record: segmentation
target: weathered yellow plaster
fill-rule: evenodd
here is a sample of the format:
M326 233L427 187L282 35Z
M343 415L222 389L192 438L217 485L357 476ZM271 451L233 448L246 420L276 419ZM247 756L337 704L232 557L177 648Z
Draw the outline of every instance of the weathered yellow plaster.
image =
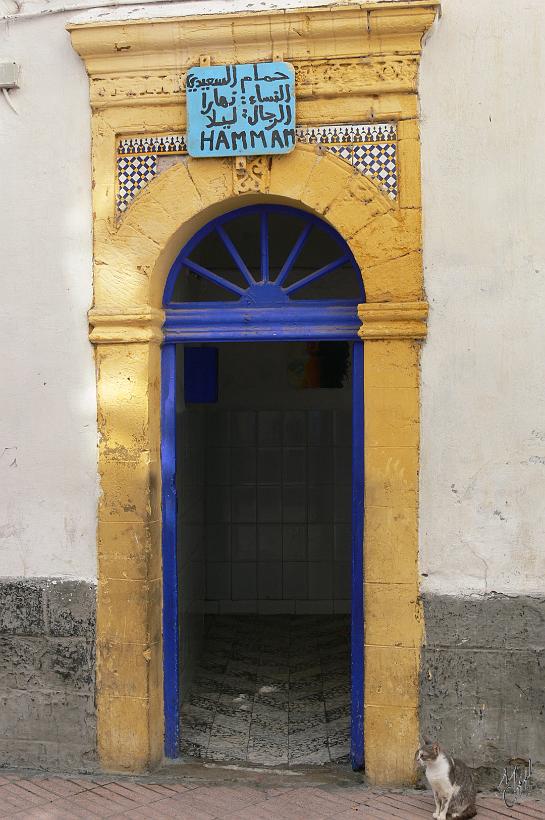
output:
M160 523L114 522L103 521L99 529L98 548L98 556L101 569L106 578L111 578L133 580L144 580L148 578L159 578L161 574L161 567L160 554L155 550L153 545L160 536Z
M368 504L365 511L365 530L366 546L373 546L364 550L364 574L367 582L381 583L386 577L392 584L407 583L414 583L417 573L417 510L412 507L397 506L391 507L375 506Z
M366 684L365 717L366 771L372 783L411 782L413 753L418 741L418 672L423 620L418 599L417 540L419 417L419 340L425 336L427 307L423 294L421 251L420 175L416 83L422 36L434 20L437 0L375 2L261 13L70 26L71 37L89 72L93 118L94 307L90 312L90 338L96 348L101 493L98 528L97 695L99 756L104 769L140 771L160 763L163 751L161 608L160 346L163 317L162 295L168 270L183 243L210 218L243 204L264 201L289 203L323 216L347 239L363 274L368 302L360 307L365 356L365 566ZM118 224L115 212L115 155L118 136L166 133L185 129L184 76L201 54L212 54L215 63L268 60L279 54L295 65L299 125L390 120L398 122L399 198L394 204L374 183L316 146L300 145L290 154L256 163L251 194L237 194L246 182L235 174L231 159L187 159L161 174L139 195Z
M417 703L419 660L419 650L411 647L398 646L394 647L369 644L366 648L366 661L369 665L369 672L366 678L367 696L367 706L386 706L392 708L416 707Z
M366 703L365 709L366 773L371 782L385 785L412 782L414 778L414 762L407 759L410 749L413 753L418 745L418 706L385 706ZM394 666L395 660L391 656L390 669ZM410 685L408 679L406 685Z

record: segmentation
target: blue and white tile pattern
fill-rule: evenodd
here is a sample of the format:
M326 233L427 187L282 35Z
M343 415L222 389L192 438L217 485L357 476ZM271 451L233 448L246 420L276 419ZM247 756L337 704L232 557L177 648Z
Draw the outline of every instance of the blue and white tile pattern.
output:
M364 175L375 179L391 199L396 199L398 191L397 162L397 132L395 123L370 123L297 128L297 140L302 143L323 145L326 149L350 164ZM161 159L167 156L182 156L188 153L184 134L163 135L125 138L119 140L117 156L117 211L119 215L127 209L139 191L143 189L153 177L163 170Z

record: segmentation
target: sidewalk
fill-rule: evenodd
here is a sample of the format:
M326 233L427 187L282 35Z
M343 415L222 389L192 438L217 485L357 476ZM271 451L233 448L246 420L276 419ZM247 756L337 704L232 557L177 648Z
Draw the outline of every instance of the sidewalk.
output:
M434 807L430 792L371 789L353 782L336 782L310 776L260 775L216 769L199 778L185 775L146 777L115 777L71 776L0 772L0 817L39 820L72 820L76 818L117 817L151 820L158 818L179 818L183 820L211 820L222 818L242 820L319 820L327 818L342 820L401 818L408 820L431 817ZM514 809L507 809L499 795L480 795L478 801L480 820L514 818L533 820L545 817L545 802L527 799Z

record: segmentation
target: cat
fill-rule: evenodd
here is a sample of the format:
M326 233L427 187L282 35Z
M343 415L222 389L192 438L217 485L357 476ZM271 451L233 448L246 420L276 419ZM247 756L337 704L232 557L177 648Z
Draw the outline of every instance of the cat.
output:
M448 817L459 820L467 820L476 816L476 789L471 769L461 761L451 757L437 744L425 739L424 743L416 752L415 761L424 768L426 777L432 789L435 802L436 810L433 815L434 820L444 820Z

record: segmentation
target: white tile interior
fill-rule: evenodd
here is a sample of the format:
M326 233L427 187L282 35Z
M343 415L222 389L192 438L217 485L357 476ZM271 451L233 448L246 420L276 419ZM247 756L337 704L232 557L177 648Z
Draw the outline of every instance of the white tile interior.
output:
M351 504L351 389L349 375L341 389L295 389L286 382L289 363L306 347L300 344L219 344L219 402L209 405L183 405L183 358L180 354L178 417L178 532L180 580L180 608L185 625L182 666L200 651L203 613L317 614L350 613Z
M237 602L252 602L255 612L348 612L350 607L350 500L351 450L346 441L346 433L350 434L350 412L327 409L313 410L241 411L217 408L205 415L206 461L209 470L204 491L205 516L206 610L211 613L234 611ZM185 514L196 514L187 507L194 503L197 488L193 486L186 496ZM193 436L193 446L200 446L198 436ZM189 480L195 485L195 474ZM224 431L220 441L218 430Z

